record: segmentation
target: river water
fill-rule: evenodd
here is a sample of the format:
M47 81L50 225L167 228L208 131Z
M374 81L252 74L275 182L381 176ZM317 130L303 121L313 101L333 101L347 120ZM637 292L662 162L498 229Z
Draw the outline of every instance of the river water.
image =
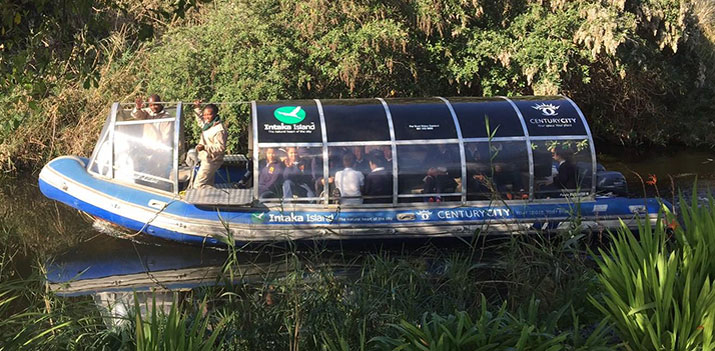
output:
M125 289L134 289L141 284L168 287L174 286L183 287L214 283L228 252L220 250L189 246L141 236L126 238L112 237L126 234L106 225L96 223L76 210L44 198L38 189L36 176L23 176L15 178L6 178L0 188L0 218L5 252L15 253L11 260L5 262L20 276L31 276L34 267L45 264L51 280L67 280L81 273L96 280L84 285L75 286L67 294L80 294L101 288L102 284L116 287L126 285ZM608 169L622 172L628 180L630 192L635 196L659 194L669 200L674 193L672 189L690 191L697 178L698 194L705 195L708 188L715 184L715 152L693 150L636 154L610 149L609 153L599 154L599 162ZM264 271L280 271L285 268L285 261L275 247L266 250L241 251L241 259L248 263L248 270L257 274ZM334 264L336 271L349 272L346 262L354 262L366 248L343 249L337 251L320 249L327 264ZM126 276L137 275L134 280L112 278L112 271ZM655 179L655 186L643 183ZM155 273L147 276L147 270Z

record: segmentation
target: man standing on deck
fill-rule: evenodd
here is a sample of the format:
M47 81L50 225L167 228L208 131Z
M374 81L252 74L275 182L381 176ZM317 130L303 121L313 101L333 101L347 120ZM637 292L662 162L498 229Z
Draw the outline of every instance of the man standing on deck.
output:
M219 108L213 104L207 104L201 111L200 119L196 118L201 127L200 142L196 147L200 162L200 166L193 184L193 188L200 188L214 185L215 173L223 163L224 156L226 148L227 132L218 114ZM198 104L196 106L198 110Z

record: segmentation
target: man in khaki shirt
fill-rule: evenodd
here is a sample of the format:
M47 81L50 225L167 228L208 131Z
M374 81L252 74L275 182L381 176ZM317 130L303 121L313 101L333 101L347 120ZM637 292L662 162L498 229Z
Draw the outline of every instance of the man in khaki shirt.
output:
M197 103L197 121L201 127L200 142L195 148L198 153L198 157L201 163L193 184L193 188L200 188L213 185L214 183L216 170L222 165L226 148L227 132L218 114L218 107L213 104L209 104L200 109Z
M137 138L130 140L133 146L129 152L132 163L131 169L134 182L138 184L145 185L163 190L171 190L171 184L167 179L171 177L173 150L174 145L172 141L174 121L169 120L153 122L155 120L174 119L166 110L161 102L161 98L156 94L151 94L145 104L141 96L135 100L135 106L131 112L131 117L136 120L147 120L144 124L123 126L123 132L128 136Z
M137 98L135 102L135 106L131 113L132 118L137 119L155 119L172 118L160 102L161 98L157 94L153 94L149 96L147 103L148 107L143 107L143 102L141 98ZM144 127L143 137L152 140L166 144L171 136L171 129L173 122L163 122L159 123L155 123L145 124Z

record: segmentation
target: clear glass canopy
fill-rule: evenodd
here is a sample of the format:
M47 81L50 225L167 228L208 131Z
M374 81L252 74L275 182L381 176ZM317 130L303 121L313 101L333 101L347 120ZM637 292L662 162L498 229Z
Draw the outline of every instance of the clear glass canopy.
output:
M570 99L560 96L530 97L316 100L300 100L252 103L250 141L252 167L226 179L249 181L255 199L265 202L292 202L297 204L396 205L407 203L466 203L472 201L554 199L575 196L592 196L595 192L595 150L588 126L582 113ZM178 193L185 185L179 181L182 122L181 103L164 103L161 113L136 114L133 104L114 103L88 165L89 171L102 177L163 192ZM222 166L226 175L233 174L228 163ZM217 184L229 188L234 186Z

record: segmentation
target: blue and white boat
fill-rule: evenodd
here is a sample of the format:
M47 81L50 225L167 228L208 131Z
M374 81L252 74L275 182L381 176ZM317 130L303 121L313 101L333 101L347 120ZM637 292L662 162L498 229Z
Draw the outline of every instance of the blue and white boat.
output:
M169 118L140 120L131 119L130 104L114 103L91 157L63 156L50 161L38 177L43 194L99 218L134 231L187 243L219 245L227 239L239 242L315 239L371 239L455 236L470 236L476 233L524 233L547 229L567 228L578 222L582 230L602 230L620 226L620 220L633 227L639 218L654 221L664 203L652 198L628 198L625 178L618 172L606 171L596 161L594 144L585 116L573 101L563 96L530 97L316 100L251 102L248 141L242 145L249 157L228 154L216 175L215 187L195 189L191 186L195 166L185 163L183 130L190 130L194 121L183 112L182 103L164 104ZM361 173L365 184L375 170L382 173L379 192L356 186ZM561 162L571 163L573 175L566 185L558 174ZM344 157L351 152L354 162L350 180L343 179ZM365 158L380 158L380 164L370 168ZM562 150L568 161L554 157L555 150Z

